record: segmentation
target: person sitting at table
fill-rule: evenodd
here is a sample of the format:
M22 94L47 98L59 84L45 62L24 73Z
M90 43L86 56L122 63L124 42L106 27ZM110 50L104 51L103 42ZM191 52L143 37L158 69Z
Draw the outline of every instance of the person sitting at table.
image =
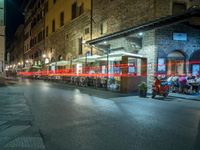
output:
M179 80L178 76L174 76L173 74L171 81L172 79L172 83L171 88L173 93L177 92L177 91L179 87L179 85L178 78Z
M186 87L187 89L187 93L190 94L192 93L192 84L194 81L191 76L188 76L187 79Z
M179 78L179 86L180 90L179 88L180 93L182 93L186 94L187 92L187 80L185 75L181 75Z

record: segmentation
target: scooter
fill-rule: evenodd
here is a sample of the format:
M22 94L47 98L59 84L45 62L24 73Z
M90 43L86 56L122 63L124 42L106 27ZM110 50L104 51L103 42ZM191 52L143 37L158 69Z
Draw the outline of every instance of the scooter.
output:
M152 85L152 98L155 98L156 95L163 96L165 99L169 94L169 86L167 81L161 81L160 85L161 86L157 87L154 85Z

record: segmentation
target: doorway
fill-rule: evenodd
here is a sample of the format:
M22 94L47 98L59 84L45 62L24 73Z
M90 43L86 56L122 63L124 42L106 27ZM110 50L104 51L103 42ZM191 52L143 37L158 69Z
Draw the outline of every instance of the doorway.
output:
M167 70L167 74L170 75L181 75L185 73L185 57L181 52L177 51L172 51L174 52L169 53L167 57L168 59Z

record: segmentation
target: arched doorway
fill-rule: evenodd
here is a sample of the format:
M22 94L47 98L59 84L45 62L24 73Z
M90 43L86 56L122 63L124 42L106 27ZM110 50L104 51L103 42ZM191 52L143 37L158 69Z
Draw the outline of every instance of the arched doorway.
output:
M58 61L59 61L63 60L63 56L61 55L58 56Z
M185 73L185 56L182 52L178 51L174 51L170 53L169 53L167 57L168 62L167 65L167 74L170 75L174 74L175 75L181 75Z
M53 56L51 59L51 62L55 62L55 58Z
M194 75L200 75L200 50L196 50L198 51L193 52L191 56L189 61L190 63L190 70L192 74L192 75L196 76Z

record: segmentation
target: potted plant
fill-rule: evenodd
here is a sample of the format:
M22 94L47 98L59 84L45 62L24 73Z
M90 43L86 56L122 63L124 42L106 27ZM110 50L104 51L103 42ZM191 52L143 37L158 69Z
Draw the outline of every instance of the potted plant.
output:
M145 82L141 82L138 87L139 87L139 96L142 97L146 97L147 95L147 84Z

